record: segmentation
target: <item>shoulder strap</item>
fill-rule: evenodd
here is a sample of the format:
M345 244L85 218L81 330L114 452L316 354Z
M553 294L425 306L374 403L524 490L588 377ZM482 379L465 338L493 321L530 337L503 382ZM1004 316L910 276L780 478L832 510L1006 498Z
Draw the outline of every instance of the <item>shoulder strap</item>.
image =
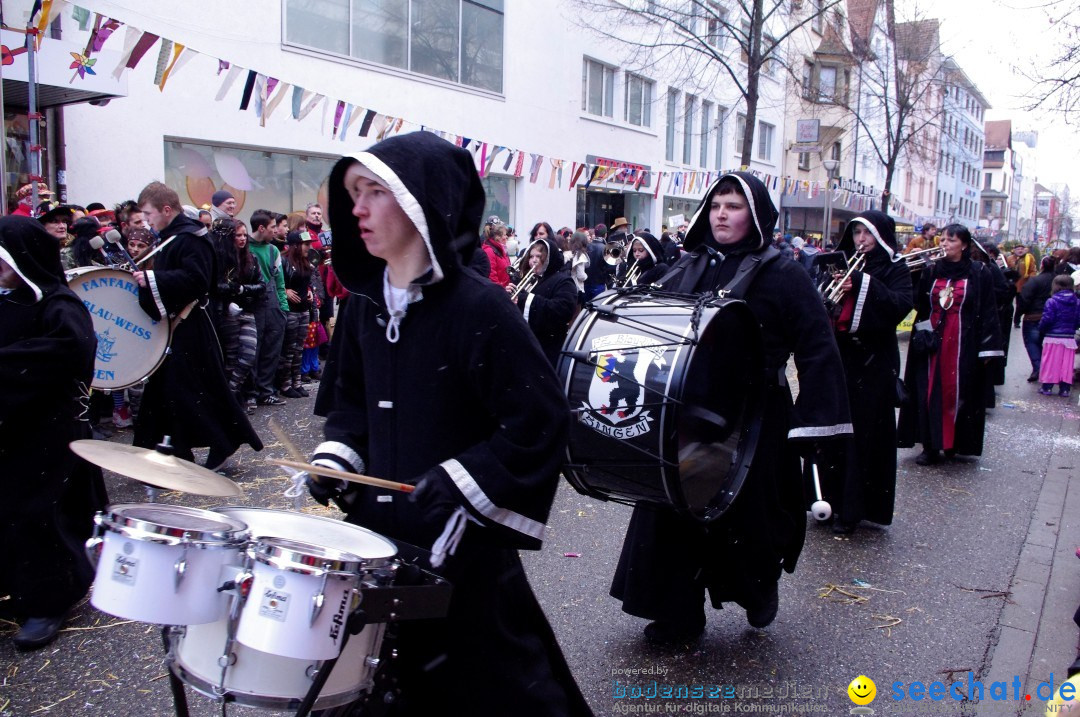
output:
M763 252L758 252L750 255L741 262L732 280L722 289L718 290L718 295L723 298L743 299L750 287L757 273L766 265L778 259L781 255L778 249L769 245Z

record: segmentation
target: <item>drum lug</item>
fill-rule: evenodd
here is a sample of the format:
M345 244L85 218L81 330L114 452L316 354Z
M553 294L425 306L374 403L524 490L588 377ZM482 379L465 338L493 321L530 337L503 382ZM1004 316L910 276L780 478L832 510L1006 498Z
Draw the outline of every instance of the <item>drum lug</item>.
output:
M324 566L324 571L319 589L312 597L312 601L310 617L310 625L313 626L322 610L325 603L325 589L329 575L329 566Z
M100 528L96 527L94 536L86 541L85 545L85 549L87 557L92 566L96 568L100 558L103 547L104 540L99 533Z
M224 654L218 658L217 663L218 667L226 668L235 664L237 659L236 654L230 651L229 653Z
M377 670L381 662L380 658L373 656L367 656L364 661L365 665L373 670Z
M174 592L178 591L183 580L186 574L187 564L186 555L187 557L187 546L185 541L183 552L174 565ZM184 539L186 542L187 536L185 533Z

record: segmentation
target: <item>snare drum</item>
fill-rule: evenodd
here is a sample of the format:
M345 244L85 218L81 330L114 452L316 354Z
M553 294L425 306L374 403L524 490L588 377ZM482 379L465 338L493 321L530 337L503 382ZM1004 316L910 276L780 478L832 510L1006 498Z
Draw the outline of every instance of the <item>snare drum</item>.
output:
M182 681L208 696L228 695L228 699L247 706L276 709L295 709L309 689L321 662L313 659L298 659L271 654L237 643L232 644L224 672L220 661L226 648L229 619L223 619L210 625L192 625L174 637L169 666ZM212 510L246 524L253 538L287 536L325 547L334 548L360 557L357 569L362 583L372 570L388 567L398 550L392 542L364 528L338 520L279 510L247 507L219 507ZM384 623L368 624L359 634L350 637L315 705L315 709L324 709L350 703L371 687L385 629ZM256 593L252 590L248 600L254 600Z
M763 357L758 326L745 302L657 292L609 293L599 296L581 312L569 332L557 370L577 419L571 429L564 474L579 492L597 498L630 504L645 502L672 507L689 518L705 522L717 518L730 507L744 481L756 447L760 426Z
M156 321L150 318L138 303L138 287L131 273L117 269L93 267L80 267L66 272L69 287L79 297L90 312L97 338L97 349L92 387L103 390L121 389L135 384L151 375L165 359L170 341L170 327L168 321Z
M87 552L97 566L91 603L102 611L126 619L169 625L194 625L214 622L225 617L229 597L217 590L227 569L240 565L243 546L247 543L247 526L242 522L229 516L198 509L157 504L117 504L95 515L95 534L87 543Z

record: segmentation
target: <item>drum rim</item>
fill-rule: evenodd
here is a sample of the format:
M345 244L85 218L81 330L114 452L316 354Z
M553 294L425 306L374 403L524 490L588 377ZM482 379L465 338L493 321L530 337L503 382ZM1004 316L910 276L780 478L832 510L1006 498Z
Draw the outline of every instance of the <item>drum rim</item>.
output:
M373 557L360 557L365 566L380 567L392 563L398 554L398 548L395 542L383 535L362 526L342 520L295 511L257 506L225 505L208 509L212 512L224 515L231 515L223 511L256 511L261 514L267 515L282 514L294 518L298 516L305 520L313 520L332 525L336 528L345 525L349 531L359 531L369 537L378 539L392 552L388 555ZM252 543L261 537L274 537L256 533L256 529L248 525ZM325 546L309 541L304 541L322 547L330 547L336 550L342 550L333 546ZM230 516L239 521L244 522L241 516ZM358 553L345 550L344 552L354 555Z
M263 536L252 540L250 554L255 561L277 569L300 574L318 576L327 575L335 577L357 577L364 565L363 559L351 553L305 541L274 536ZM317 565L310 563L312 559L319 561Z
M144 542L169 545L190 545L196 547L241 547L249 541L248 525L234 517L197 508L153 503L126 503L113 505L95 515L94 522L99 527L127 538ZM215 521L230 527L224 530L201 531L177 528L139 518L124 516L125 511L148 508L166 513L180 514Z

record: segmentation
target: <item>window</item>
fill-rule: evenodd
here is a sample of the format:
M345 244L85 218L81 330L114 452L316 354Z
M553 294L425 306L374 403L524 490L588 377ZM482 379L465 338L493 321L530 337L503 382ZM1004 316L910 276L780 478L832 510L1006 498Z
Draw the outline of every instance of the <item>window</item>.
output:
M677 112L678 92L673 90L668 91L667 112L666 156L667 161L674 161L675 143L675 129Z
M823 33L825 8L825 0L813 0L810 4L810 10L814 15L811 21L811 29L819 34Z
M735 152L738 157L738 161L742 162L742 156L744 152L744 137L746 130L746 118L744 114L738 113L737 115L735 145Z
M798 168L801 170L810 170L810 153L804 152L798 154Z
M802 95L804 99L812 99L812 81L814 65L813 63L808 61L803 64L801 85L802 87Z
M774 131L775 129L773 125L760 121L758 122L758 159L766 161L771 161L772 153L772 144Z
M713 103L706 101L702 101L702 111L700 141L700 156L699 165L703 168L708 168L709 154L709 142L712 129L713 120L712 115Z
M819 73L818 101L823 102L834 102L836 94L836 87L837 69L834 67L821 67Z
M839 140L832 145L831 150L831 159L839 161L841 160L842 148Z
M723 152L724 120L726 116L727 109L723 107L717 107L716 132L716 147L715 170L723 170Z
M762 64L762 72L766 75L772 77L776 77L780 63L776 58L780 56L780 48L778 46L769 52L768 59L765 59ZM775 39L767 35L763 35L761 44L763 51L774 44Z
M987 190L991 189L992 185L992 173L985 173L984 178L984 189Z
M592 60L584 59L583 67L582 110L595 115L613 117L614 81L614 69Z
M684 138L682 160L683 164L691 164L692 160L692 148L694 124L696 104L696 98L692 95L687 94L685 98L684 118L683 119L684 124L683 131Z
M625 85L625 119L629 124L646 127L651 127L651 111L654 83L642 77L627 73Z
M503 92L503 46L504 0L285 0L285 43L322 52L359 59L496 92Z
M747 46L749 48L751 32L751 25L749 21L744 19L740 24L740 35L739 39L740 51L740 61L746 64L748 61Z
M727 10L714 1L710 0L705 4L705 43L717 49L722 49L724 45L724 26L727 20Z

